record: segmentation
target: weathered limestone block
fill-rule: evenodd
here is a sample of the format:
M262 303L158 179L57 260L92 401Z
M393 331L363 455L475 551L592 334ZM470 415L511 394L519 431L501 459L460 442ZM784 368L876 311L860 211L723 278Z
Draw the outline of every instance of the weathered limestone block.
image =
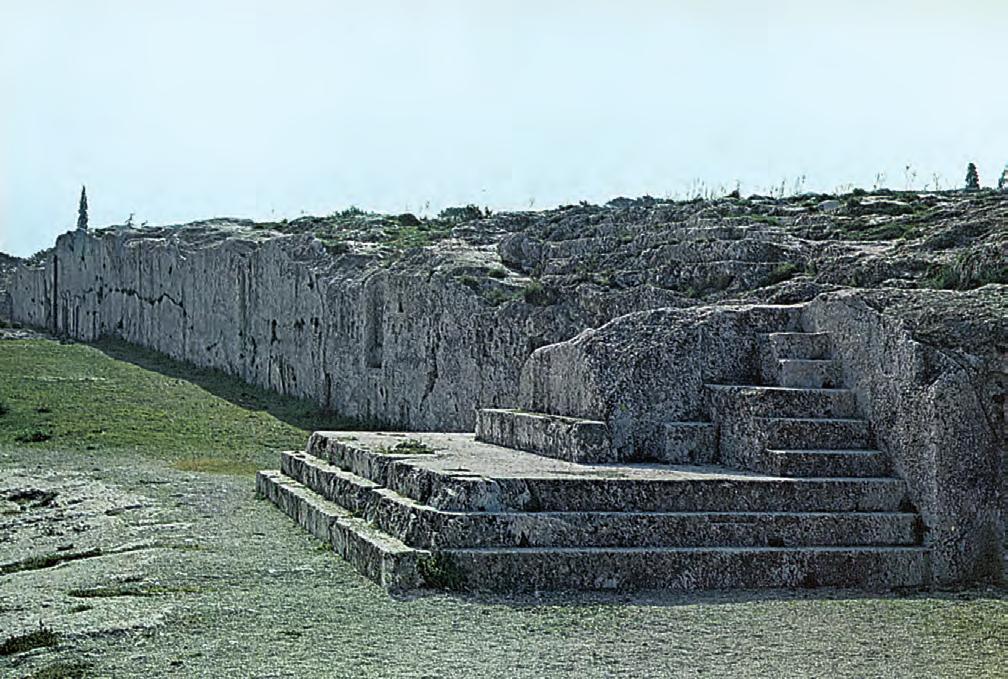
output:
M860 409L870 421L880 448L888 453L897 474L907 481L911 500L923 516L927 531L925 542L932 550L932 565L936 582L954 582L1000 576L1006 512L1004 479L1005 431L1005 387L1008 382L1008 362L999 332L986 326L971 334L975 321L958 323L959 328L928 331L927 316L914 308L950 304L965 307L982 292L964 293L862 291L828 294L815 299L806 312L806 324L831 334L834 353L843 367L845 383L857 393ZM1008 289L992 286L991 294L1008 294ZM968 347L974 354L956 347Z
M568 341L541 348L532 354L522 370L520 407L532 411L600 420L610 425L614 447L622 458L646 457L665 446L664 422L703 421L708 419L705 383L749 383L758 372L757 335L798 329L800 306L734 306L652 310L621 317L597 329L588 330Z

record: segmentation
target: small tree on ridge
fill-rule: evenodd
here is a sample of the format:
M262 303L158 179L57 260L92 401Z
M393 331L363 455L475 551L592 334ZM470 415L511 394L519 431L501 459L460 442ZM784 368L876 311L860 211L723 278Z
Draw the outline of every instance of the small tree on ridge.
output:
M970 162L967 167L966 184L966 191L976 191L980 189L978 173L977 169L974 163Z
M88 227L88 206L85 187L83 185L82 188L79 205L77 225L78 230L86 231Z

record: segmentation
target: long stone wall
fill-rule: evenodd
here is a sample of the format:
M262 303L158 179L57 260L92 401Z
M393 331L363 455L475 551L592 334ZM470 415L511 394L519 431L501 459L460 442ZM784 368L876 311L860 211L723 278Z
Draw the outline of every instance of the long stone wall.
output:
M280 393L309 399L335 412L382 425L421 430L472 431L475 407L510 404L516 400L521 365L534 348L568 337L585 326L555 309L520 303L491 305L453 276L422 268L400 270L351 261L335 268L319 242L309 236L276 237L257 241L209 231L199 237L189 234L182 238L165 229L161 238L128 232L70 233L61 236L43 266L20 266L11 281L14 319L84 341L110 335L201 366L214 367Z

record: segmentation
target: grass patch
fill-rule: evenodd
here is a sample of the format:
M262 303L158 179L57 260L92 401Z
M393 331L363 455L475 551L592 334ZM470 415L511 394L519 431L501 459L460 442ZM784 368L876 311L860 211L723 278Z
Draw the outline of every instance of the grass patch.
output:
M435 451L418 439L408 439L393 447L392 452L400 454L433 454Z
M4 341L0 357L0 402L8 404L8 411L0 420L0 444L27 444L47 449L85 449L133 452L171 461L180 469L232 474L247 473L272 462L276 450L303 448L311 432L320 429L341 430L367 428L365 424L323 411L310 402L282 396L249 385L219 371L194 367L121 342L107 341L95 345L63 344L50 340L34 339Z
M0 576L18 572L43 569L53 567L67 562L100 556L103 550L95 548L90 550L76 552L60 553L40 556L6 564L0 566Z
M537 279L532 279L524 287L521 294L524 301L529 304L538 305L545 305L549 304L549 297L542 282Z
M59 635L46 627L40 622L38 629L25 634L8 636L4 642L0 643L0 656L7 656L32 650L38 648L55 646L59 641Z
M60 661L45 666L27 676L25 679L80 679L86 677L92 666L88 663L80 662L68 662Z
M768 275L765 285L773 285L790 279L796 275L800 270L799 266L791 262L785 262L776 266Z
M464 583L464 576L455 563L451 556L441 553L435 553L430 556L418 560L417 565L419 573L428 587L447 590L460 590Z
M252 461L233 460L216 458L199 457L175 460L173 467L181 471L203 472L207 473L231 475L254 475L261 467L256 463Z
M181 593L199 593L199 588L184 586L144 585L132 583L124 583L100 587L72 589L67 592L68 596L76 598L106 598L129 597L150 597Z
M965 266L962 260L933 267L925 281L925 287L948 290L971 290L989 284L1008 284L1008 265L1002 266L991 266L978 269Z

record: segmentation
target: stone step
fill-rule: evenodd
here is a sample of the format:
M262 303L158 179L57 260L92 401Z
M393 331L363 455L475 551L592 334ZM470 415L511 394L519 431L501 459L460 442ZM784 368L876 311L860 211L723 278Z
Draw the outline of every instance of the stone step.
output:
M437 452L434 448L424 448L413 445L418 440L404 434L383 434L377 431L376 435L387 438L388 442L377 449L362 447L359 443L359 437L351 433L319 431L312 434L306 449L308 454L323 460L336 467L382 486L386 485L386 477L389 466L400 460L413 460Z
M446 511L626 511L653 512L704 511L842 511L896 511L905 496L905 484L896 478L846 479L812 479L713 475L708 478L686 478L679 480L564 478L491 479L480 476L449 476L417 468L393 466L388 486L397 493Z
M377 432L337 432L318 436L328 441L310 445L310 449L328 456L328 462L419 502L446 511L673 511L779 511L784 512L893 511L899 508L906 487L900 479L789 479L710 466L683 466L652 464L576 464L476 441L472 434L441 434L433 433L389 434ZM437 452L427 455L401 455L391 452L399 441L415 438Z
M427 549L502 547L610 547L795 546L844 545L917 545L917 518L916 514L889 512L812 513L656 512L541 512L473 513L443 512L412 501L384 488L373 519L379 528L412 546Z
M663 422L659 424L662 444L651 459L664 464L709 464L717 460L718 454L716 426L711 422L687 421L685 422Z
M848 389L799 388L740 385L721 385L707 384L713 412L728 414L732 416L822 418L849 418L857 415L857 404L854 392Z
M917 588L927 584L928 554L926 549L917 547L864 547L757 548L749 547L689 548L502 548L451 550L437 553L435 557L443 572L452 573L452 584L459 589L505 592L567 590L645 590L686 591L733 589L842 587L881 591L897 588Z
M508 409L479 409L476 414L476 440L558 459L582 463L614 462L617 458L606 423L600 421L559 416Z
M831 359L777 359L777 385L783 387L808 388L833 388L840 384L840 378L837 363Z
M762 428L766 438L766 449L800 450L821 449L839 450L870 449L872 438L868 422L862 419L841 418L756 417L754 421L758 427Z
M614 511L592 512L455 512L438 510L352 474L334 469L323 461L303 453L283 453L282 468L292 479L328 500L354 502L352 513L374 523L379 529L413 547L424 548L507 546L588 546L825 545L848 544L913 544L915 540L914 514L890 512L636 512ZM347 485L357 485L357 490L347 490Z
M258 473L256 481L257 493L271 501L315 537L333 547L334 551L347 561L359 572L388 590L414 589L425 585L425 581L421 575L421 562L431 559L429 552L408 547L400 541L377 530L366 521L350 514L347 510L328 500L276 470L265 470Z
M828 333L778 332L766 335L773 356L777 359L793 358L798 359L826 359L831 357L831 342Z
M764 456L765 464L761 471L783 476L804 477L883 477L890 473L886 454L878 450L793 450L767 449Z
M337 503L354 515L361 516L365 514L370 504L374 502L373 491L381 487L375 482L329 464L325 461L309 454L290 451L280 453L280 471L285 475L300 483L327 500Z

